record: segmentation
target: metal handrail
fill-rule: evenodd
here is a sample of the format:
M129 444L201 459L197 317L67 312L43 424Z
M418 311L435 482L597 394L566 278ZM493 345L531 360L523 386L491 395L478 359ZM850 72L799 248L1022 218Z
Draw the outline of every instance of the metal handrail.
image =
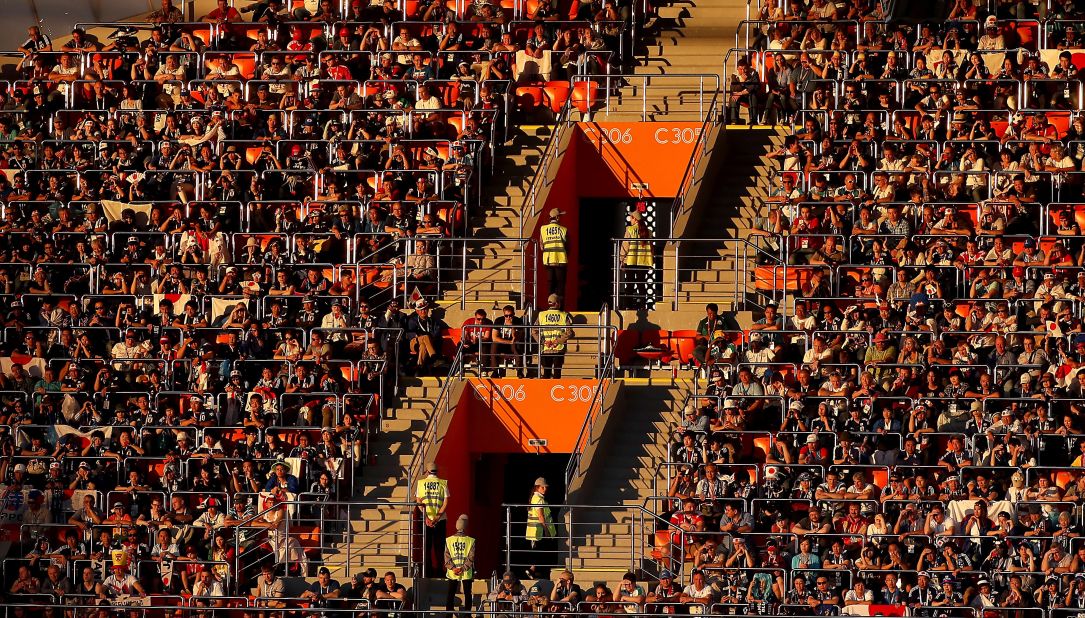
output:
M612 263L613 307L622 308L623 284L622 273L625 265L620 258L621 245L632 242L646 242L651 244L653 258L657 262L650 268L659 274L652 285L665 288L670 285L670 295L656 300L669 302L675 310L682 304L679 291L683 270L680 265L684 253L682 247L691 244L702 243L714 245L722 252L708 252L698 255L685 255L686 258L709 260L731 258L735 261L736 273L731 291L723 293L730 297L737 307L746 303L744 282L749 281L751 258L761 258L767 263L786 270L788 266L780 252L774 252L759 245L754 236L744 238L678 238L674 237L641 239L612 238L614 247Z
M718 88L714 94L707 113L698 134L697 140L694 144L690 160L686 167L670 210L670 225L669 230L673 231L679 216L686 212L686 203L687 195L693 184L697 166L703 157L707 155L709 150L708 134L716 127L720 125L719 115L717 108L720 95Z
M558 532L558 539L566 542L564 551L559 548L526 550L528 554L549 554L553 559L564 553L563 559L572 565L577 549L587 545L575 543L578 539L573 529L579 525L590 526L602 525L598 521L578 522L576 513L629 514L628 531L610 533L617 538L629 534L629 550L627 570L635 573L640 572L643 580L653 579L658 580L658 573L645 572L641 565L641 559L656 548L655 538L657 533L664 532L677 540L674 544L685 547L687 531L641 505L591 505L563 503L543 505L560 514L550 520L556 524L560 522L566 528L564 537ZM520 565L512 563L516 545L514 530L528 523L527 518L513 520L513 510L527 510L541 506L525 503L505 503L501 505L505 512L505 569L516 570ZM673 571L675 582L681 583L684 579L681 557L662 555L656 563L657 569ZM623 560L624 551L614 547L615 551L607 556L619 561ZM624 526L624 522L618 521L615 525Z
M611 352L607 354L603 362L601 354L601 364L599 370L599 382L588 408L588 412L586 416L571 452L565 475L565 481L566 492L574 479L580 472L582 458L589 442L596 418L598 417L606 400L606 396L614 381L615 370L613 348L613 344L610 348Z
M464 325L463 331L506 329L518 333L515 344L518 370L533 369L535 373L542 374L542 359L545 355L541 351L542 338L540 331L551 329L555 330L568 329L574 331L570 341L585 344L588 348L573 350L567 347L564 352L566 360L564 367L565 378L582 379L593 377L598 378L605 370L606 363L612 358L614 345L617 339L618 331L616 327L608 325L575 324L564 326L546 326L530 323L518 325ZM487 341L481 338L476 342L471 342L467 336L461 336L461 344L457 353L467 358L478 356L480 373L485 363ZM593 363L589 370L584 362L577 366L570 366L569 359L592 359ZM469 361L465 361L460 367L461 371L459 377L463 377ZM591 348L591 341L595 342L595 349ZM569 375L576 370L580 370L574 375ZM539 362L535 363L537 357Z
M408 489L413 488L417 480L421 478L424 466L428 463L429 449L434 440L438 425L444 415L454 409L457 402L450 402L453 384L463 380L463 364L465 343L461 341L450 367L440 392L433 404L433 412L430 416L425 429L419 437L418 446L407 468L407 483Z
M530 185L525 195L523 207L520 208L522 214L526 212L526 206L530 205L530 217L533 221L537 215L536 204L540 193L544 187L550 184L547 180L551 165L555 163L558 155L556 151L559 144L573 125L569 121L573 104L570 96L565 103L555 121L554 130L539 163ZM521 214L519 224L519 237L525 237L525 215Z
M586 84L584 90L586 114L590 115L592 110L596 107L597 97L602 98L605 106L602 111L606 117L610 115L611 96L622 83L641 88L641 121L649 123L647 94L653 81L664 82L656 85L665 86L668 80L683 80L698 79L699 109L698 118L706 117L705 100L708 92L712 92L712 101L709 106L714 107L720 88L720 78L718 74L700 73L671 73L652 75L625 75L619 76L607 74L582 75L574 76L569 80L573 91L578 83ZM592 85L603 83L602 93L593 93ZM587 115L583 120L592 120Z

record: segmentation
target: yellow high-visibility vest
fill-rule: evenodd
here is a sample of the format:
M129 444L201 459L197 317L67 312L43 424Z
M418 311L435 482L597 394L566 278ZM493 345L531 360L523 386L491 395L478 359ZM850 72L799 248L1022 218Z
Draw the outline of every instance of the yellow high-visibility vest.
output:
M448 495L447 488L447 481L433 476L428 476L418 481L416 492L416 497L424 506L426 515L431 519L437 518L441 507Z
M549 309L539 314L537 323L542 327L539 334L543 353L562 353L565 349L565 342L560 339L567 334L567 327L571 322L571 317L567 312L555 309Z
M544 538L551 538L556 536L556 528L552 522L552 517L551 510L546 504L545 498L536 491L531 497L530 504L540 506L533 506L528 509L528 517L526 535L527 541L537 541ZM541 518L544 523L540 523L540 516Z
M564 226L556 223L550 223L542 227L540 233L544 265L548 266L565 265L568 260L566 252L566 243L568 232Z
M467 565L471 557L475 541L472 537L465 535L457 534L446 538L446 550L450 559L451 567L446 570L446 578L454 580L469 580L473 579L473 568ZM453 569L459 567L464 569L458 576Z
M625 266L634 266L649 267L653 265L651 244L645 240L625 243L627 250L625 260ZM626 228L624 239L636 239L640 238L640 230L638 225L631 225Z

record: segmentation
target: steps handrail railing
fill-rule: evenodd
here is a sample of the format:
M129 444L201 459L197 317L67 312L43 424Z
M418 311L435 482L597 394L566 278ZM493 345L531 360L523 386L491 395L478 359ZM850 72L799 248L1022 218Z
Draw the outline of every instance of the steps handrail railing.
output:
M417 448L407 469L407 475L408 491L410 492L421 475L423 466L427 463L428 450L437 430L438 424L443 414L455 407L455 402L450 402L452 385L463 379L463 361L465 349L465 344L462 340L454 356L446 378L438 395L434 401L433 412L420 438Z
M354 507L399 508L407 508L407 518L411 517L416 502L399 502L332 500L317 502L311 499L302 499L314 495L306 492L299 492L296 499L283 501L262 508L252 515L242 519L230 526L237 530L252 530L251 536L259 538L261 534L269 540L273 530L277 530L278 543L283 544L285 550L290 548L291 526L297 527L307 522L316 521L322 523L325 519L324 510L329 507L350 509ZM233 567L236 572L251 565L242 563L245 556L258 552L258 560L265 555L260 548L262 543L253 543L251 537L245 540L250 545L247 551L241 546L241 534L234 534L235 555ZM277 526L265 525L267 514L286 508L286 514ZM407 555L413 555L413 530L407 527ZM317 517L303 515L303 509L318 506L320 511ZM331 549L324 544L325 527L320 525L321 534L320 549ZM289 569L290 557L289 550L284 552L284 561ZM347 553L349 556L351 543L348 535ZM350 565L348 560L346 564L348 570ZM281 549L275 548L277 554Z
M687 165L670 210L670 222L669 231L673 233L677 219L685 210L687 193L694 183L696 169L702 158L708 154L708 135L712 129L720 124L720 114L716 111L720 96L718 78L717 80L717 88L709 105L708 110L697 136L697 140L694 144L690 159Z
M568 495L569 487L580 471L581 460L590 439L594 423L606 399L606 395L613 383L615 374L614 355L611 353L606 355L606 359L599 370L598 384L588 408L588 412L572 449L565 476L566 498Z
M762 259L764 264L777 267L786 267L785 256L768 251L759 245L759 235L746 238L686 238L670 237L643 239L614 238L612 272L613 296L610 301L614 307L623 307L622 299L625 292L622 274L624 263L620 258L622 244L633 242L646 242L653 246L652 256L663 260L650 268L659 273L654 284L665 288L669 282L672 286L670 302L676 310L681 304L678 289L682 274L690 269L681 269L678 259L716 259L730 257L735 261L736 282L748 281L748 262L751 256ZM720 252L713 254L704 251L693 253L687 251L684 255L679 250L683 243L702 243L718 245ZM666 259L674 259L673 267L667 268ZM668 281L667 277L668 273L673 273L673 280ZM672 247L674 251L673 255L665 252ZM668 298L660 297L657 302L666 301Z
M606 85L598 95L605 103L603 111L606 117L610 115L611 84L619 80L641 88L642 111L641 116L643 122L655 122L648 118L647 101L647 93L654 81L660 82L658 86L665 86L667 81L683 79L700 78L698 86L700 117L705 115L705 103L708 92L712 93L714 102L720 91L720 75L711 73L670 73L666 74L643 75L627 74L618 76L610 74L593 74L575 75L570 78L571 89L575 91L576 83L601 83ZM585 90L586 100L582 102L589 115L596 106L596 100L592 98L592 91L589 85ZM583 120L591 121L587 114Z
M629 538L630 542L630 562L627 570L639 574L642 581L653 579L658 580L658 573L645 573L640 559L655 549L655 536L658 531L664 531L680 539L678 545L685 547L685 530L641 505L603 505L567 503L545 505L558 514L552 521L561 521L567 528L565 538L569 544L568 555L571 560L574 554L573 542L577 540L577 535L571 530L576 523L573 514L587 512L611 513L622 512L630 514ZM520 525L527 525L526 511L537 506L525 503L503 503L501 508L505 511L506 549L512 545L512 532L521 530ZM683 561L673 556L663 556L656 564L673 572L677 583L684 583ZM506 569L515 571L510 552L506 551ZM523 520L513 521L513 511L526 514ZM601 522L580 522L580 525L595 525ZM570 523L564 523L564 515L569 517ZM626 533L615 533L611 536L620 537Z
M547 180L551 166L557 157L557 146L564 138L573 125L569 120L573 106L571 95L566 101L555 120L553 133L551 135L525 196L525 200L522 206L519 224L519 236L524 237L525 216L529 211L531 220L536 219L536 202L543 188L550 184Z

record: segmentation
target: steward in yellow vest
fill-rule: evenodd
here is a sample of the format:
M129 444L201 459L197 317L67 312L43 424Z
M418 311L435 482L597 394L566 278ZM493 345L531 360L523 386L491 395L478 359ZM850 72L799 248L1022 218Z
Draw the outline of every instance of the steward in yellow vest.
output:
M528 572L532 578L548 578L550 569L555 562L556 539L557 531L554 524L551 510L547 503L545 496L548 489L548 484L545 478L540 477L535 480L533 492L529 501L530 505L527 511L527 520L525 536L531 547L531 560L532 564Z
M549 284L549 294L563 294L565 291L566 271L568 260L567 250L568 230L558 222L559 218L566 213L554 208L549 211L550 222L540 228L540 244L542 252L543 263L547 271Z
M568 340L573 337L573 331L570 327L572 320L571 315L560 309L560 297L556 294L551 294L548 298L548 309L540 313L537 318L539 331L541 378L549 378L560 379Z
M427 469L427 476L419 480L416 489L415 497L422 515L423 552L423 577L432 577L441 572L443 563L441 557L444 548L442 546L447 535L447 520L446 511L449 494L447 482L437 476L437 465L431 462Z
M463 514L456 521L456 533L445 540L444 562L448 584L448 590L446 600L446 610L452 611L454 607L456 594L461 588L463 593L463 611L470 611L472 606L472 587L474 576L475 550L475 539L466 534L466 528L468 521L467 515Z
M627 309L647 308L649 299L648 273L654 264L652 253L651 235L639 212L635 211L630 214L630 224L626 227L620 249L621 277L624 281L618 302L618 308Z

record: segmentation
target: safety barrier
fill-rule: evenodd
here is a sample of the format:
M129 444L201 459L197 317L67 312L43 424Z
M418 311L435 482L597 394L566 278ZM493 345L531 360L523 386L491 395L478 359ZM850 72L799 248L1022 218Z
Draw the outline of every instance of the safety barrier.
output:
M666 120L685 120L704 121L712 116L720 85L718 75L708 74L623 75L619 76L607 74L577 75L571 79L574 104L586 121L609 119L616 98L623 87L631 89L630 97L640 101L640 120L646 122L653 120L649 116L654 113L650 108L653 101L649 97L653 92L666 91L668 97L677 97L682 100L681 109L666 109ZM695 106L697 111L691 118L686 117L685 108ZM694 102L686 102L685 97L694 97ZM677 88L677 93L669 93Z
M660 553L656 539L665 536L680 546L685 543L685 531L639 506L611 506L556 504L549 505L556 532L555 536L541 535L536 542L529 541L528 528L537 519L529 519L533 507L529 504L504 504L504 562L507 571L522 572L531 566L537 569L569 569L575 574L580 570L611 572L617 582L625 572L639 573L644 581L658 581L659 574L665 569L674 573L676 583L684 581L681 559L665 551Z
M759 263L786 274L788 267L782 247L773 245L771 237L760 238L753 234L743 239L692 238L613 239L612 298L615 309L643 306L643 302L667 302L674 310L684 306L702 305L707 302L731 302L736 309L749 306L760 307L782 298L783 286L775 288L760 280L763 276L757 267ZM648 243L652 262L649 266L627 264L629 249L635 243Z

